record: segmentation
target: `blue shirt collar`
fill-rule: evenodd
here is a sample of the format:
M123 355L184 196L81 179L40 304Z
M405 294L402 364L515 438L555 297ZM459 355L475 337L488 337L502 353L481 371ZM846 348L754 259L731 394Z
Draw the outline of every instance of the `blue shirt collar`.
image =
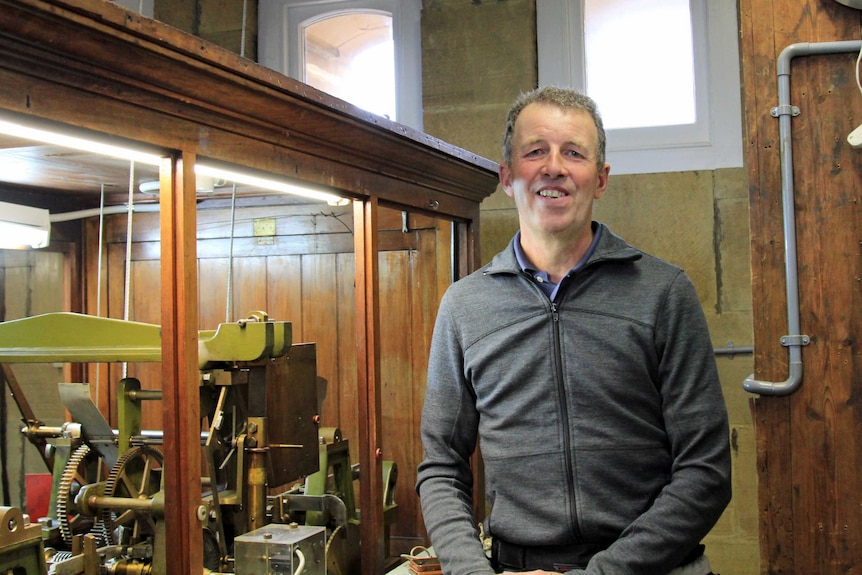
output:
M583 267L593 254L599 241L602 231L602 227L593 222L593 226L594 237L587 251L581 260L570 270L559 284L556 284L551 281L548 273L544 270L537 270L522 249L520 241L521 234L520 229L516 234L514 244L515 255L518 263L523 272L530 276L551 301L555 301L560 288L567 278L571 277L574 273Z
M520 268L531 275L538 271L535 266L529 259L522 249L520 241L521 235L520 229L516 234L514 244L515 255ZM600 239L602 232L602 227L593 222L592 227L594 234L593 239L587 251L581 260L570 270L568 275L580 269L589 259L593 254Z

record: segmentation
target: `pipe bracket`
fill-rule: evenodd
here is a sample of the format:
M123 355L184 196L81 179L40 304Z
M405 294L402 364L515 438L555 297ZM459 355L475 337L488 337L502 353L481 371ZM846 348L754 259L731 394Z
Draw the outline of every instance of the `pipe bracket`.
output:
M793 105L785 104L786 105L781 105L771 108L770 112L771 116L777 118L783 115L789 115L795 117L800 115L800 111L799 107Z
M808 335L784 335L780 340L781 345L785 347L800 346L806 346L810 344L811 340Z

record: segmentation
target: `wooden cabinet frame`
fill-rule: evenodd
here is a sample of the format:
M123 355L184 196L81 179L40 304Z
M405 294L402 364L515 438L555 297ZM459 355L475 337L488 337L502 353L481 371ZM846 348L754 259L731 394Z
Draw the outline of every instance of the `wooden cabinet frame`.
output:
M198 436L197 364L189 350L196 348L197 330L194 163L198 155L329 187L354 200L357 304L357 359L360 387L360 461L362 473L360 509L377 510L382 496L380 466L379 310L378 306L376 216L378 205L452 219L456 224L455 277L463 276L477 267L479 203L497 188L496 164L432 137L361 110L207 42L103 0L0 0L0 110L153 146L164 151L161 180L163 377L171 389L165 389L165 448L166 498L171 501L165 521L169 575L193 573L202 566L199 521L196 516L200 482ZM383 572L383 521L381 513L362 514L363 574Z

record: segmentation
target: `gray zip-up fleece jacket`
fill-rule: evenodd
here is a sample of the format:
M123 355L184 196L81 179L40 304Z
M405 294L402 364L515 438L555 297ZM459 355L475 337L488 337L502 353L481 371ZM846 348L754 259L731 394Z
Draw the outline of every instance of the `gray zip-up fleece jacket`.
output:
M472 510L470 457L480 438L490 510L486 523L488 534L518 545L600 545L588 565L571 573L614 575L662 575L677 567L713 526L731 498L727 415L704 314L692 283L680 268L637 250L605 228L590 260L571 278L553 303L520 269L511 244L488 265L450 286L440 305L432 342L422 428L425 458L418 468L417 490L430 539L447 575L493 573L480 542Z

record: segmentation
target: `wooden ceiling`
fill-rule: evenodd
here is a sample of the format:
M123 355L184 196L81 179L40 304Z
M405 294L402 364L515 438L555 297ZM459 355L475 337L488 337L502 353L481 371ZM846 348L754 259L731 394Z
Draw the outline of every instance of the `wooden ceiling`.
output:
M97 199L103 189L110 194L127 193L132 167L129 161L112 158L87 152L0 134L0 187L30 188L35 192L56 193L93 194ZM145 181L158 179L157 167L137 163L134 167L134 179L136 186Z

